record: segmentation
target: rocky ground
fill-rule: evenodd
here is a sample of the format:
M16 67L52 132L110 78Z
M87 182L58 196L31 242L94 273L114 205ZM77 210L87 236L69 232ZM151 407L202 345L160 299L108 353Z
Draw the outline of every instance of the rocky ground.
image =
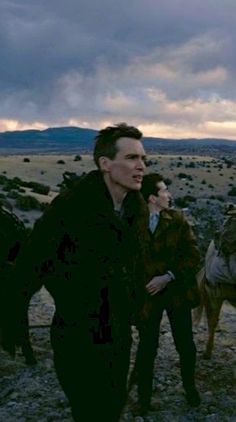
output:
M215 346L212 360L204 360L202 356L206 341L206 325L204 320L194 330L198 355L196 373L196 379L202 399L202 405L196 409L190 409L186 404L181 383L178 360L166 317L164 316L158 356L155 365L155 373L153 385L153 404L156 409L145 418L133 416L132 408L137 398L137 393L135 385L130 393L127 405L122 415L121 422L158 421L162 422L179 421L200 421L219 422L224 421L231 422L236 421L236 311L226 302L223 307L219 327L216 333ZM32 343L37 356L38 362L34 367L26 367L23 357L18 351L15 361L9 357L1 350L0 355L0 421L13 422L72 422L70 410L65 396L59 385L54 371L49 336L49 328L31 328L31 335ZM30 313L30 325L44 324L49 325L53 311L53 303L45 290L42 290L32 298ZM137 333L133 328L133 344L131 358L131 368L133 364L138 339Z
M149 414L146 418L134 417L132 410L133 406L137 399L136 387L131 391L120 422L140 422L144 421L177 422L193 421L222 422L236 422L236 309L225 303L222 310L219 326L215 338L215 346L212 360L204 360L202 356L205 347L207 335L206 323L204 319L194 330L195 337L198 353L197 357L196 380L202 399L202 405L196 409L190 409L186 403L182 388L177 354L175 350L167 319L163 317L159 351L155 366L153 386L153 404L156 410ZM14 361L7 354L0 350L0 421L7 422L73 422L67 400L58 382L54 371L48 327L50 323L54 308L51 298L43 288L31 301L30 314L30 325L46 325L42 328L31 328L31 338L38 362L35 366L27 367L19 351ZM198 238L201 249L204 255L209 240L222 223L222 207L216 206L210 208L199 203L189 210ZM131 358L131 369L134 362L138 339L137 332L133 329L133 344Z

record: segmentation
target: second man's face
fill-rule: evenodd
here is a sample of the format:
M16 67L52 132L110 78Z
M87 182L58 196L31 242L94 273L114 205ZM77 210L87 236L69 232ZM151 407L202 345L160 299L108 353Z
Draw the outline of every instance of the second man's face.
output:
M157 189L156 204L159 210L169 208L171 199L171 194L168 189L168 188L164 182L162 181L158 183L157 184Z

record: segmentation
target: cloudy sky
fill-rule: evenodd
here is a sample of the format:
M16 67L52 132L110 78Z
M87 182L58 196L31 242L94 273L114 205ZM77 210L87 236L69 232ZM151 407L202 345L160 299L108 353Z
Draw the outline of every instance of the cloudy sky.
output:
M145 135L176 138L197 137L222 137L236 140L236 0L1 0L0 13L0 131L73 125L98 129L106 125L124 121L139 126Z

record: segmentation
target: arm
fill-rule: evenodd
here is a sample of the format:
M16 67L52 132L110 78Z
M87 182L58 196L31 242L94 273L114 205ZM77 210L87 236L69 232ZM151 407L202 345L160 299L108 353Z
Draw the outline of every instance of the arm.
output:
M191 227L185 218L181 215L181 228L177 246L176 254L175 258L176 266L173 272L176 278L181 280L182 283L186 281L189 285L189 281L194 278L199 266L200 260L200 253L195 236L193 232Z

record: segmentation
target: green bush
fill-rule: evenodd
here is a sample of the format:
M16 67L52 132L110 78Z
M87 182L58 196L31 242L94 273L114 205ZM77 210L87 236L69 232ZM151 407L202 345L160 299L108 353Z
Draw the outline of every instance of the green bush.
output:
M39 182L28 182L27 185L27 187L32 188L32 191L39 194L48 195L48 194L50 190L50 186L38 183ZM25 185L26 187L26 184Z
M228 193L228 196L236 196L236 187L232 187Z
M80 156L79 154L75 156L74 161L81 161L82 159L81 154Z
M22 210L27 211L33 209L37 209L41 210L41 204L36 198L29 195L23 196L21 195L20 194L16 200L16 204L15 204L17 208Z
M196 198L194 196L190 195L184 195L186 196L176 198L175 201L176 206L182 208L184 208L188 206L190 202L196 202Z
M0 175L0 185L4 185L7 181L8 180L6 176Z
M192 176L181 172L182 173L178 173L177 177L180 179L182 179L193 180Z

